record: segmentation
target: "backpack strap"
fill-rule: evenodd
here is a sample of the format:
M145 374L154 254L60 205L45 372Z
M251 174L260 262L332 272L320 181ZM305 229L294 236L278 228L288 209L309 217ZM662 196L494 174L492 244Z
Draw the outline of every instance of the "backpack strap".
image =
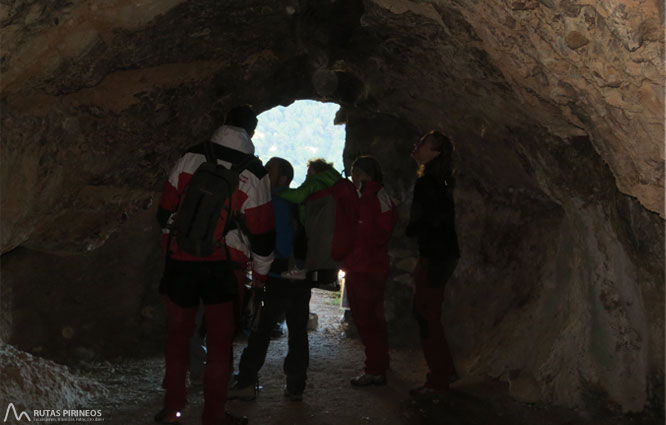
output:
M216 164L217 163L217 159L214 152L213 146L213 142L209 141L207 141L203 143L204 154L207 162Z
M229 217L227 223L225 230L225 234L231 230L236 229L240 230L242 235L247 235L250 233L241 219L240 221L239 213L237 212L230 211ZM230 170L238 176L246 169L250 166L251 163L255 161L259 161L258 157L250 154L245 154L246 158L238 163L231 163L231 167Z
M257 157L253 155L247 154L247 158L240 162L235 164L232 163L231 170L239 174L243 171L248 168L251 163L255 161L258 161L258 157Z
M228 159L224 160L232 164L230 170L235 172L236 174L240 174L244 170L248 168L253 161L259 161L258 157L250 154L244 154L236 151L236 155L242 155L243 159L239 162L235 162ZM225 148L210 141L202 142L203 152L207 162L217 164L217 160L220 156L216 153L216 149L225 149Z

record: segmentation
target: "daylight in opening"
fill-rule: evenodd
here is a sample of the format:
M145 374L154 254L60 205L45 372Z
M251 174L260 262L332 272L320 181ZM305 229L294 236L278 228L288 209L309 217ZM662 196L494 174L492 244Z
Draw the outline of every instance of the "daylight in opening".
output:
M290 187L296 187L302 183L306 176L308 159L321 158L334 163L334 167L340 172L344 169L342 156L345 140L345 125L333 125L335 115L340 106L334 103L324 103L308 100L301 100L293 103L287 107L278 106L259 115L257 129L252 139L256 148L255 152L260 158L264 164L273 156L281 157L291 162L294 168L294 178Z

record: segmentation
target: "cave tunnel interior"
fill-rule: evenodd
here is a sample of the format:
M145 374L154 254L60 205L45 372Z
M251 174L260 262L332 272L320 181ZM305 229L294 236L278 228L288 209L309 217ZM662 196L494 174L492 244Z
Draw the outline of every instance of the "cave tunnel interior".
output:
M653 2L583 2L564 0L495 1L279 0L115 1L105 5L78 0L47 3L22 1L0 6L2 33L2 110L0 338L4 364L40 363L42 358L68 365L81 359L144 358L161 353L165 338L165 311L157 288L164 263L155 216L161 186L172 164L187 147L210 136L232 106L251 103L257 113L305 99L339 104L334 123L345 125L344 167L361 154L373 154L383 166L386 187L397 206L399 221L390 244L391 272L386 292L386 311L392 348L418 345L416 325L411 318L411 275L417 256L415 242L403 236L417 167L409 157L414 142L427 131L438 128L456 142L456 217L462 257L445 295L443 320L459 376L511 382L510 395L517 400L586 410L604 405L603 411L664 414L664 290L663 3ZM29 392L10 375L5 381L10 394Z

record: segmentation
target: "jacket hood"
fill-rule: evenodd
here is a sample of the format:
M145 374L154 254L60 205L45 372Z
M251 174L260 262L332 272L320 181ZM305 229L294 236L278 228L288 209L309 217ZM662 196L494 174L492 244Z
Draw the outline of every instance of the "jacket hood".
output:
M254 155L255 148L250 138L245 129L238 127L226 125L223 125L214 132L210 140L212 142L247 154Z

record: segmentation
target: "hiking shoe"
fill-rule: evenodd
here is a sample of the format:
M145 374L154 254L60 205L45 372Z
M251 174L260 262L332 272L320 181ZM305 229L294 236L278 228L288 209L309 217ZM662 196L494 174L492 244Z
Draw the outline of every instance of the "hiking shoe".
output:
M229 388L227 398L230 400L252 401L256 399L256 384L252 384L241 386L237 380L233 385Z
M164 408L154 416L154 421L161 424L165 424L178 425L180 424L179 420L181 419L182 415L180 410Z
M225 412L225 417L222 422L221 421L219 425L245 425L249 423L248 417L244 416L237 416L232 414L228 412Z
M382 386L387 384L387 380L385 375L373 375L364 373L358 376L351 378L350 383L354 386L362 387L369 386L373 385Z
M438 389L433 388L425 385L409 390L409 394L413 397L419 399L435 399L440 397L447 393L449 390L448 388Z
M302 401L303 395L302 393L298 393L292 392L289 389L285 388L284 392L284 396L288 398L291 401Z

